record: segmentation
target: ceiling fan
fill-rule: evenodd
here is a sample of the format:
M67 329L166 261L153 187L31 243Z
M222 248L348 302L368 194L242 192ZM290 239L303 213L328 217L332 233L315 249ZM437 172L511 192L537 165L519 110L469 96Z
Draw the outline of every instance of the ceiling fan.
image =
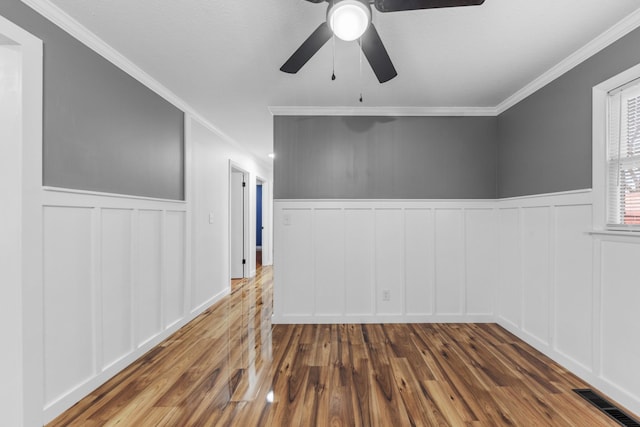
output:
M322 23L302 44L285 63L279 70L295 75L306 63L334 34L341 39L348 41L359 39L361 48L380 83L388 81L395 77L397 73L380 37L371 20L371 3L380 13L450 7L481 5L486 0L305 0L314 3L328 2L326 22Z

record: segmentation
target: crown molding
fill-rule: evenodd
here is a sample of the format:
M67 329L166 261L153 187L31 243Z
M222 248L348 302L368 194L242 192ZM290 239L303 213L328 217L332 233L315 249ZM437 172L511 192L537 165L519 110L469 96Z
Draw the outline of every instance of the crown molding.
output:
M268 108L272 115L277 116L387 116L497 116L497 109L493 107L399 107L395 106L383 107L330 107L308 106L270 106Z
M580 64L640 26L640 9L638 9L602 33L594 39L554 66L522 88L504 100L495 108L498 115L510 108Z
M125 72L208 129L226 142L253 156L259 161L262 161L256 154L251 152L204 117L189 104L135 64L130 60L61 9L47 0L20 0L50 21Z
M286 115L321 116L473 116L497 116L605 48L640 26L640 8L617 23L585 45L494 107L356 107L284 106L271 106L267 108L273 116ZM187 103L81 24L48 0L20 0L24 3L127 73L187 114L227 142L259 158L204 117Z
M523 87L494 107L318 107L306 106L302 107L290 106L270 106L269 110L273 115L328 116L348 115L359 116L497 116L510 108L615 42L640 26L640 9L638 9L599 35L591 41Z

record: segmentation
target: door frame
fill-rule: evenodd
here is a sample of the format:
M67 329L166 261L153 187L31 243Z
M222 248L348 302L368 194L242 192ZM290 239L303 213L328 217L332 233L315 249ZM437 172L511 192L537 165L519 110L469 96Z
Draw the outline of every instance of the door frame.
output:
M19 118L21 122L20 133L16 141L11 141L3 146L3 157L17 166L9 169L0 167L0 181L13 183L6 190L7 222L0 224L0 235L9 236L8 247L14 248L10 261L17 266L12 272L0 271L0 281L8 285L0 293L0 320L6 322L5 316L10 316L9 335L3 338L15 346L7 346L12 353L3 356L18 364L10 375L10 383L18 388L11 391L13 400L0 402L0 407L12 405L8 417L17 417L16 424L24 426L42 426L44 419L43 403L44 389L44 350L42 252L42 207L43 79L43 41L0 15L0 33L3 37L0 43L19 47L21 58L20 62L21 86Z
M251 186L250 173L245 169L231 159L230 158L228 172L228 219L227 223L228 233L228 281L229 287L231 282L231 266L232 262L231 249L231 220L232 214L231 197L232 173L237 172L242 173L246 184L243 196L243 227L244 231L243 244L243 257L246 261L243 267L243 278L248 278L250 270L251 256L250 236L252 235L250 227L250 214L252 207L250 203L250 192ZM255 259L255 252L253 256Z

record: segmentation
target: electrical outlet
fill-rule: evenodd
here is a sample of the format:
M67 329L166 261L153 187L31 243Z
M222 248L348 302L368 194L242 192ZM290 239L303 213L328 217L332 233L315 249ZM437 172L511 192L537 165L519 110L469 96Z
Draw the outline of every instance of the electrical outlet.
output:
M213 212L210 212L209 214L208 221L209 219L209 224L213 224L214 222L214 216Z
M382 301L391 301L391 291L387 289L386 289L382 291Z
M283 225L287 226L291 225L291 218L290 214L283 214Z

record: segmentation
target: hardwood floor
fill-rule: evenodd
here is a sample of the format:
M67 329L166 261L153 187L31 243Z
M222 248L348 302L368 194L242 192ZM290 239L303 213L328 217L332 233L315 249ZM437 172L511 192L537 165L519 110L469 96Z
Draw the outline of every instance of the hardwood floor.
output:
M52 422L49 426L330 426L613 426L618 425L584 402L570 390L589 386L497 325L488 324L282 325L271 326L272 298L272 269L264 266L254 280L245 280L233 287L232 294L214 306Z

